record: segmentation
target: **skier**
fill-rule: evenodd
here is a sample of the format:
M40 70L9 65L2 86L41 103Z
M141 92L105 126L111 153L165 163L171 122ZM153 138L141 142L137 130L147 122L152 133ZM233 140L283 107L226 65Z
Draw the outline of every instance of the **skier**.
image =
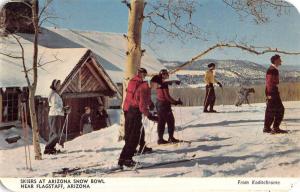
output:
M125 125L126 123L126 117L128 113L129 108L131 104L131 101L135 92L140 85L144 83L144 78L141 78L141 74L144 72L148 72L143 68L139 68L141 69L138 69L138 73L140 73L140 76L139 74L132 79L130 81L130 87L128 83L128 86L126 92L127 92L126 95L124 102L123 108L125 120ZM144 129L142 129L140 141L139 139L139 149L137 152L135 149L135 153L139 153L143 151L143 153L150 153L152 152L152 148L145 146L145 133ZM147 99L147 105L148 105L150 110L153 110L154 106L154 105L151 99L151 89L148 94L150 95L146 97ZM125 131L125 138L126 136L126 129Z
M282 61L279 55L275 54L277 55L272 56L271 59L271 65L268 69L266 75L266 87L265 92L267 101L267 105L265 113L265 119L263 132L266 133L276 134L279 133L287 133L287 131L285 130L280 129L279 127L284 116L284 110L285 110L281 100L277 85L279 84L279 72L278 67L281 65ZM273 129L270 128L273 123Z
M241 87L241 88L237 93L237 97L235 102L235 106L240 106L246 101L249 106L250 104L248 98L250 94L251 93L255 93L255 92L254 88L247 88Z
M214 85L213 85L214 83L218 84L221 89L223 87L222 84L215 79L215 67L216 67L214 63L209 63L208 66L209 70L206 71L204 78L205 84L206 82L206 95L204 101L204 108L203 112L208 113L208 112L213 113L217 112L217 111L213 109L215 102L216 98L215 94ZM209 105L210 109L208 111L208 107Z
M125 144L123 148L119 158L118 165L122 167L125 166L130 167L134 167L137 163L131 158L133 157L137 147L140 143L140 149L151 150L145 146L145 142L143 137L144 132L141 132L142 126L142 114L146 116L150 120L157 121L157 117L153 115L149 112L149 103L151 90L147 82L143 81L147 74L146 69L140 68L137 75L129 81L128 86L126 91L127 93L125 99L123 108L125 113Z
M85 113L81 116L80 125L80 133L81 135L89 133L93 131L91 114L91 108L88 106L87 106L83 109L85 109Z
M107 127L107 120L109 117L106 110L105 110L103 105L99 105L97 110L92 121L94 130L99 130L103 128Z
M159 73L159 75L155 75L151 80L152 83L156 83L158 86L156 90L157 96L157 100L156 105L158 116L158 126L157 124L158 139L157 143L159 144L176 143L180 141L174 137L175 123L175 121L174 116L172 112L171 105L182 105L182 101L180 99L176 100L171 97L169 93L168 82L165 81L169 78L169 74L166 69L162 69ZM164 140L163 137L164 132L165 128L165 124L169 125L168 126L168 131L169 137L168 141Z
M59 136L61 132L64 120L64 115L65 109L69 108L67 107L63 108L63 101L61 97L58 93L58 89L59 90L61 85L59 80L54 79L50 87L51 91L48 98L48 102L50 107L49 112L49 128L50 130L49 135L49 139L45 147L44 154L55 154L60 151L55 149L56 144L59 142Z

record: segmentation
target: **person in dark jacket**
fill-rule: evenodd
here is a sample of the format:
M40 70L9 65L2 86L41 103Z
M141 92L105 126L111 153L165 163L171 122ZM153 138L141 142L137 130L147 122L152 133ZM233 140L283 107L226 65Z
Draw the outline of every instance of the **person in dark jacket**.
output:
M285 110L281 100L279 90L278 92L279 76L279 72L278 68L281 64L282 63L281 59L279 55L275 55L271 57L271 65L268 69L266 75L266 87L265 92L267 101L267 105L265 113L265 119L263 132L266 133L270 133L274 134L281 133L286 133L288 132L279 128L284 116L284 110ZM273 129L270 128L273 123Z
M95 130L99 130L103 128L107 127L107 121L109 117L106 110L105 110L103 105L100 105L94 115L93 120L92 118L93 129Z
M123 148L119 158L118 165L122 167L125 166L130 167L134 167L137 163L131 158L133 157L137 147L140 142L142 135L142 115L146 116L150 120L156 121L158 117L156 117L149 112L149 88L150 90L148 83L143 81L147 74L146 69L140 68L137 75L128 82L127 92L123 108L126 110L125 123L125 144ZM136 82L139 82L142 81L138 87Z
M214 113L217 111L213 109L215 102L216 98L215 94L214 85L215 83L219 85L222 89L222 84L218 81L215 79L215 75L214 73L215 69L215 65L214 63L210 63L209 65L208 63L208 68L209 68L206 72L204 78L204 80L206 84L206 95L204 101L204 108L203 112L208 113L206 112ZM209 106L209 111L208 109Z
M81 116L80 125L80 131L81 135L84 134L85 134L89 133L93 131L91 114L91 108L88 106L86 106L85 109L85 113Z
M151 82L154 82L158 84L158 88L156 90L157 96L156 109L157 107L158 121L157 129L158 135L158 139L157 144L175 143L180 141L174 137L175 125L175 121L173 113L171 107L172 103L174 105L182 105L182 101L180 99L176 100L171 97L169 93L168 83L165 81L169 78L169 74L166 69L162 69L159 74L159 75L152 77ZM163 136L164 134L165 127L166 123L168 126L168 131L169 137L168 141L164 140Z

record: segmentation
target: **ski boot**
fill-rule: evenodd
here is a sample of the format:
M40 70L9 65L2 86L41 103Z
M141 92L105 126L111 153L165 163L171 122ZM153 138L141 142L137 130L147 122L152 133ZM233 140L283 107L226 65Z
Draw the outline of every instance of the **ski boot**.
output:
M54 148L55 149L46 149L44 150L44 154L48 154L51 155L59 153L61 153L61 151Z
M271 133L272 131L272 129L270 128L264 128L263 131L263 133Z
M283 134L288 133L288 131L280 129L281 128L273 128L273 131L272 129L271 134Z
M138 152L139 154L143 154L152 153L152 148L150 148L146 146L142 147L141 145Z
M168 140L169 143L179 143L181 141L173 137L170 137Z
M169 142L163 139L159 139L157 142L158 145L164 144L168 144Z
M131 168L134 168L136 166L137 162L136 162L131 159L119 159L118 164L122 169L123 167L123 166Z

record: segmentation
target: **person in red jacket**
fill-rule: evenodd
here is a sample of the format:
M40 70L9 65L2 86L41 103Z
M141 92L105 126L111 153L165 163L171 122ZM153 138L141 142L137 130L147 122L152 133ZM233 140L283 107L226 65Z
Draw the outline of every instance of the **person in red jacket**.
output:
M143 70L145 70L144 68L140 68L139 71L142 72L131 79L126 90L126 96L124 101L123 108L125 120L125 128L126 126L126 118L128 110L132 103L131 99L132 101L133 96L137 90L138 87L145 82L143 79L141 73L142 75ZM145 146L145 132L143 128L142 130L141 137L139 143L139 150L136 152L141 153L142 151L145 155L145 153L150 153L152 152L152 148ZM154 109L154 105L151 99L151 87L146 97L148 100L147 106L149 106L149 109L152 110ZM126 136L126 128L125 130L125 138Z
M158 139L157 144L175 143L180 141L174 137L175 123L175 121L173 113L171 107L172 103L174 105L182 105L182 101L180 99L176 100L171 97L169 93L168 83L165 81L169 78L169 74L166 69L162 69L159 74L159 75L154 76L151 80L151 82L153 82L157 83L159 87L156 89L157 97L157 101L156 105L158 116L158 126L157 124ZM168 125L168 129L169 137L168 141L164 140L163 137L166 123Z
M131 158L133 157L137 147L141 140L142 136L142 115L146 116L150 120L157 121L157 117L153 115L149 112L151 96L150 94L151 90L147 82L143 81L147 74L147 70L141 67L138 71L138 75L131 79L128 84L126 97L124 103L123 107L126 112L125 121L125 144L123 148L119 158L118 165L122 167L125 166L130 167L134 167L137 163Z
M271 65L268 69L266 75L266 87L265 92L267 101L267 105L265 113L265 119L263 132L266 133L270 133L274 134L279 133L286 133L288 132L279 128L282 120L284 116L284 107L282 103L278 89L279 79L279 72L278 68L281 64L282 63L281 59L279 55L275 55L271 57ZM270 128L273 123L273 129Z

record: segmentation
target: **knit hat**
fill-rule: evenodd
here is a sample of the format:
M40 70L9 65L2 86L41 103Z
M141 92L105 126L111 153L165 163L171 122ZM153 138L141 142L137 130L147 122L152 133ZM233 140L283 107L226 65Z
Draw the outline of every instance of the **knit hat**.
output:
M158 75L156 75L152 77L150 81L152 83L156 83L161 84L162 81L160 76Z
M209 65L208 63L208 68L216 67L215 66L215 64L214 63L210 63Z
M147 75L147 70L144 68L139 68L138 71L140 73L146 73Z
M159 75L166 74L168 74L168 70L166 69L162 69L161 71L160 69Z

